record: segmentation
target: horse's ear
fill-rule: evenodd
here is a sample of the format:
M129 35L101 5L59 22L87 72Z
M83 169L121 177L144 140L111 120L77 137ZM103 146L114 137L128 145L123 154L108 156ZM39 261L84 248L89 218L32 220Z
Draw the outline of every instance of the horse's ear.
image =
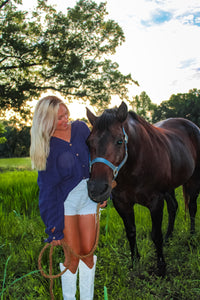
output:
M126 120L128 113L128 109L126 104L124 104L126 103L122 101L122 102L117 111L117 118L120 122L124 122Z
M97 118L87 107L86 110L87 117L90 122L92 126L94 125Z

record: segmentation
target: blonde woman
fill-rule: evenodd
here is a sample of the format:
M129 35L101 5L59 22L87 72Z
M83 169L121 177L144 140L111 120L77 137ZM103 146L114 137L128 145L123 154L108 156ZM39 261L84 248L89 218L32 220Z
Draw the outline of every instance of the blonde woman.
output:
M47 227L45 231L48 235L47 241L56 245L60 244L63 239L77 254L84 255L90 252L94 244L96 232L96 218L97 204L88 197L87 186L87 180L89 176L89 152L86 143L87 138L90 132L86 124L80 121L69 122L69 110L62 100L55 96L48 96L38 101L35 109L31 131L31 141L30 154L33 168L38 169L39 201L39 206L42 219ZM69 269L61 276L63 296L65 300L70 300L75 299L77 272L79 268L79 277L80 299L85 300L93 299L96 256L91 255L82 261L72 255ZM63 271L67 262L66 256L64 263L60 263L60 269Z

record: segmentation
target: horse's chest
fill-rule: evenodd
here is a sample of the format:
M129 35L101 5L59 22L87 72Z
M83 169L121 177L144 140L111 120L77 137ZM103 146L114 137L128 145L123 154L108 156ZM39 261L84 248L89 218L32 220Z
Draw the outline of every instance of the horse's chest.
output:
M121 199L120 201L124 203L128 202L134 204L139 204L148 207L152 201L152 199L159 195L162 192L153 185L143 185L142 183L138 184L129 184L125 183L127 184L121 184L123 185L118 184L116 189L115 190L114 194Z

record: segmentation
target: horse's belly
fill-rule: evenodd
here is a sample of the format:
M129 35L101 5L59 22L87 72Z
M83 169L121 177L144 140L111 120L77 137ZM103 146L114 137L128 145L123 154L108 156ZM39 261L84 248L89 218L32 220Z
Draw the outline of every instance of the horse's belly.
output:
M174 162L172 166L171 173L172 183L174 187L177 187L183 184L188 181L191 177L195 169L195 163L194 159L191 154L184 155L186 154L184 153L183 155L179 154L182 155Z

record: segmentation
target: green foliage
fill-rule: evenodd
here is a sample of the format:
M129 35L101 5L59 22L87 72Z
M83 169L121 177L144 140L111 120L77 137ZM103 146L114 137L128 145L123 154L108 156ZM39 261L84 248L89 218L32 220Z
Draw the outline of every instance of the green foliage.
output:
M5 135L6 142L2 144L0 144L0 157L24 157L29 156L30 142L30 127L23 124L17 127L14 122L9 121L5 121L3 122L5 130L4 136Z
M151 100L145 92L142 92L139 96L137 95L131 99L133 100L129 102L132 108L136 113L144 118L151 123L155 123L165 119L170 118L180 117L188 119L195 123L196 125L200 126L200 117L199 113L200 109L200 90L193 89L186 93L183 94L179 93L176 95L172 95L169 100L161 102L161 104L157 105L151 102Z
M200 248L199 244L200 232L199 199L198 203L198 210L196 218L196 235L190 236L189 230L189 217L187 212L185 220L185 209L181 187L175 191L179 206L176 219L174 233L168 244L164 246L164 253L167 264L167 274L165 278L156 277L156 258L155 249L150 237L151 225L151 219L148 209L138 205L134 208L136 217L137 241L141 257L140 261L134 262L134 267L130 270L130 250L122 220L117 213L110 200L106 209L101 210L100 238L96 253L98 257L96 271L94 300L103 300L106 291L109 300L116 299L136 300L173 299L192 299L196 300L200 298ZM44 225L39 215L38 202L37 173L33 171L15 171L0 174L1 185L0 196L0 255L1 259L0 270L0 294L1 300L39 299L44 300L50 299L49 292L49 281L42 277L38 271L37 260L40 252L44 245L43 241L45 237ZM58 246L54 253L54 273L59 272L58 265L63 258L62 252ZM54 281L54 291L55 299L62 299L60 278ZM168 215L165 204L163 224L163 232L166 232ZM44 268L48 270L48 250L42 262Z
M153 119L153 122L157 122L164 119L172 117L181 117L189 119L197 125L200 126L200 117L199 113L200 109L200 90L194 89L193 89L186 93L182 94L180 93L176 95L172 95L168 101L163 101L159 106L155 107L152 119Z
M146 93L144 90L139 96L137 95L131 99L133 100L128 102L130 103L132 109L139 115L146 119L147 121L151 122L152 120L152 114L155 109L156 109L157 105L152 103L151 99L149 97Z
M67 13L59 12L42 0L38 1L38 5L31 14L17 7L14 0L7 0L0 7L0 17L2 21L0 25L0 75L1 79L0 88L0 107L3 109L12 109L26 113L25 102L33 98L38 98L41 93L45 91L57 91L66 96L89 100L91 104L95 104L100 106L109 104L111 98L111 94L117 94L122 97L126 97L127 91L127 84L134 82L130 74L124 75L119 71L118 64L108 59L108 56L115 53L116 49L125 39L124 34L120 26L114 20L104 20L107 14L105 2L98 4L91 0L81 0L77 2L74 8L68 8Z
M3 136L1 135L4 135L6 131L2 123L0 121L0 144L2 144L6 142L6 138Z

